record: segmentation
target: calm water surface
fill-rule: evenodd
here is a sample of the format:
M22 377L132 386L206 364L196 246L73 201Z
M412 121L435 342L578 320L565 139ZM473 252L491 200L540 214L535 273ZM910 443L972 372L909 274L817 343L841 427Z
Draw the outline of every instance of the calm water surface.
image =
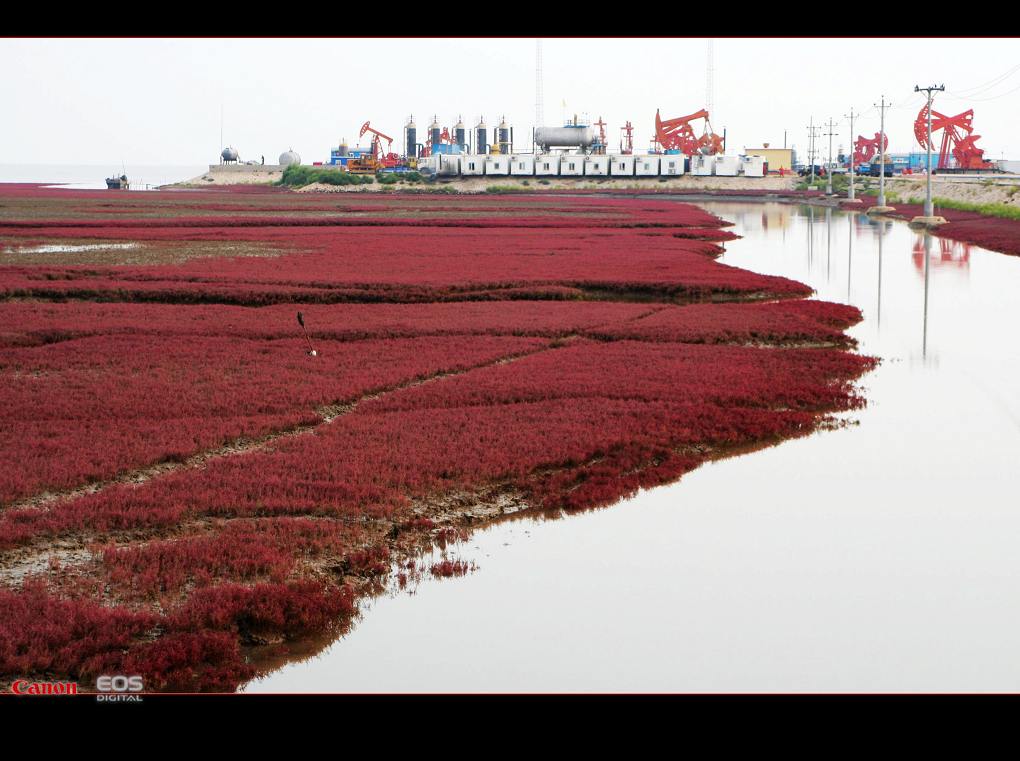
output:
M1020 340L1020 259L914 233L905 224L810 207L712 202L704 208L735 222L742 239L728 243L723 263L808 282L822 299L855 304L866 316L852 331L863 352L884 358L880 367L861 381L870 406L849 416L860 424L704 466L672 485L650 490L610 508L557 520L518 519L478 532L455 552L480 568L463 579L423 581L414 594L395 593L364 604L365 615L352 632L310 659L291 664L247 686L247 691L1020 691Z

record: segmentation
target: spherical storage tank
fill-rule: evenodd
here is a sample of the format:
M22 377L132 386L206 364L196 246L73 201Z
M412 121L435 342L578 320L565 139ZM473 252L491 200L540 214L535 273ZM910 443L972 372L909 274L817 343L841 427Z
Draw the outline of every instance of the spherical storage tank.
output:
M291 149L281 154L278 162L280 166L298 165L301 163L301 159L299 155Z
M226 162L233 162L238 160L239 156L238 152L235 148L231 147L227 147L222 150L221 155L221 159Z

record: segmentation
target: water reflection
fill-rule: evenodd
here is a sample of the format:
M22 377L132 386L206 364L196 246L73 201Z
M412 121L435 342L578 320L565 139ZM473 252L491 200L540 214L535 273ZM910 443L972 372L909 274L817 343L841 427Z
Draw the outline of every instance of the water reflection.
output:
M702 203L708 210L738 221L722 262L806 282L825 301L849 301L862 310L865 320L850 330L861 352L881 357L883 363L861 381L869 405L849 416L859 423L701 467L671 485L646 491L611 508L558 521L504 523L474 534L462 556L479 562L479 572L453 581L425 581L414 595L379 599L354 630L315 659L289 666L250 686L251 691L959 691L1020 691L1020 603L1015 579L1020 578L1020 517L1015 496L1020 487L1020 350L1013 334L1020 317L1020 260L974 247L944 249L940 238L918 236L903 223L828 211L827 238L838 253L823 270L814 259L817 208L786 206L788 237L780 234L760 204Z

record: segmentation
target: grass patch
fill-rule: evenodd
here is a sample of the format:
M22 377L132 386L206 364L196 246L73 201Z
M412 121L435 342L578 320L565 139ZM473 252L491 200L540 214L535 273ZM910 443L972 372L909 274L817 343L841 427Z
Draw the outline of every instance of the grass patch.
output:
M1020 208L1002 203L982 203L962 201L937 197L933 197L933 205L941 208L975 212L988 216L1017 220L1020 220ZM923 204L925 199L911 199L911 203Z
M300 165L289 165L284 171L280 180L274 184L291 187L302 187L314 183L320 183L334 185L357 185L372 184L376 179L370 175L356 175L344 170L329 168Z

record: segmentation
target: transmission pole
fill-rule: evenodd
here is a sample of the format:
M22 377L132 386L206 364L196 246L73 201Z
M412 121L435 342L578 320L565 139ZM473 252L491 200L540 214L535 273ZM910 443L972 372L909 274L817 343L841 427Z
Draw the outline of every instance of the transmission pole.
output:
M813 124L813 115L808 126L809 130L809 150L808 150L810 166L810 181L813 185L815 179L815 128Z
M853 146L851 142L850 155L849 172L850 176L849 178L848 201L855 201L854 171L854 163ZM853 141L854 127L854 119L861 114L855 114L852 107L848 116L850 123L850 140Z
M886 106L883 93L880 104L873 104L880 108L880 138L879 147L880 169L880 184L877 202L877 206L884 209L886 208L885 190L885 145L886 141L884 129L884 113Z
M542 50L541 39L536 39L536 102L535 106L536 112L536 128L544 125L544 103L543 82L542 59Z
M826 172L827 182L827 187L826 194L830 196L833 195L832 170L832 137L837 134L832 130L836 125L831 116L828 124L829 132L827 134L829 139L828 163Z
M931 180L932 170L931 160L932 150L931 125L932 123L931 112L934 91L944 92L944 84L938 86L920 87L915 85L915 92L926 92L927 96L927 156L926 199L924 209L924 217L933 217L932 190L932 184Z

